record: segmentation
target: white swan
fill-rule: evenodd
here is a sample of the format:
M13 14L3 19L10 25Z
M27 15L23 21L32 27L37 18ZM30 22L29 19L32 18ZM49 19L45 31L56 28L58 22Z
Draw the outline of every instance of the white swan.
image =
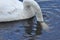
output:
M38 3L33 0L23 0L23 2L21 2L17 0L0 0L0 22L11 21L17 20L26 19L34 16L35 14L36 16L38 21L42 22L43 21L44 21L43 18L42 13L40 8L41 7L37 4ZM49 27L44 23L46 22L41 23L41 24L45 30L46 29Z
M38 15L36 15L38 20L41 21L42 20L43 22L42 14L41 10L38 4L33 0L25 0L22 2L21 2L17 0L0 0L0 22L7 21L12 21L17 20L26 19L34 16L36 11L37 14ZM30 7L30 8L29 9L29 7Z

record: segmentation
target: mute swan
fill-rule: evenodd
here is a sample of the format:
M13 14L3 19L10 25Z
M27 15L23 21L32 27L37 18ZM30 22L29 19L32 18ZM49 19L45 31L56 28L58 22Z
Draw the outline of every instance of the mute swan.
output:
M43 18L42 13L40 7L37 2L36 2L33 0L23 0L23 2L21 2L17 0L0 0L0 22L10 21L19 20L26 19L34 16L35 14L37 18L37 21L41 22L41 26L42 25L44 29L48 29L48 27L46 23L44 22L42 21L44 21Z
M7 21L12 21L17 20L26 19L31 17L35 15L35 10L37 14L36 14L38 21L43 21L43 18L41 10L37 3L33 0L25 0L22 2L21 2L17 0L0 0L0 22ZM31 6L30 8L28 7Z

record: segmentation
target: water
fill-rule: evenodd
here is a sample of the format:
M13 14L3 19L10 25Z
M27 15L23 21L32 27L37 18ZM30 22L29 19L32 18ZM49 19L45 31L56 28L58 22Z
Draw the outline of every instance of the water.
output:
M59 2L60 4L59 0L56 1L40 1L38 2L41 7L43 14L45 22L49 25L50 29L50 30L51 31L47 32L43 30L42 29L42 33L39 27L36 29L35 28L32 30L36 30L31 33L35 35L28 35L25 33L25 29L22 25L21 27L19 21L15 22L5 23L0 23L0 40L60 40L60 6ZM4 26L2 25L5 24ZM30 29L29 31L31 31ZM37 31L37 29L38 29L38 30Z

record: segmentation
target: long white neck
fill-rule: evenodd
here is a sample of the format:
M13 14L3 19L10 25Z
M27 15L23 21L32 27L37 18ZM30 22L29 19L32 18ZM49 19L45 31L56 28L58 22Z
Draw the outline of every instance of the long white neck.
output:
M37 2L33 0L29 1L25 0L24 3L25 3L24 6L29 5L31 6L33 10L31 11L36 12L36 16L38 21L43 21L43 17L42 14L41 9Z

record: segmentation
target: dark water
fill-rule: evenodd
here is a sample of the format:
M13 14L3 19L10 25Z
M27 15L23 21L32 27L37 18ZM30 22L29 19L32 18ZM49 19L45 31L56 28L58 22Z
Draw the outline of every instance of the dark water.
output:
M47 32L43 30L42 29L42 33L41 35L41 31L39 27L38 26L36 32L34 32L34 31L31 33L35 35L28 35L25 33L25 29L22 25L21 27L19 21L15 22L5 23L0 23L0 40L60 40L60 4L59 0L56 1L48 1L38 2L40 6L41 4L41 7L43 14L45 22L49 25L50 29L50 30L51 31ZM27 30L30 31L32 30ZM3 25L4 24L6 25ZM4 28L4 26L5 26L5 27Z

